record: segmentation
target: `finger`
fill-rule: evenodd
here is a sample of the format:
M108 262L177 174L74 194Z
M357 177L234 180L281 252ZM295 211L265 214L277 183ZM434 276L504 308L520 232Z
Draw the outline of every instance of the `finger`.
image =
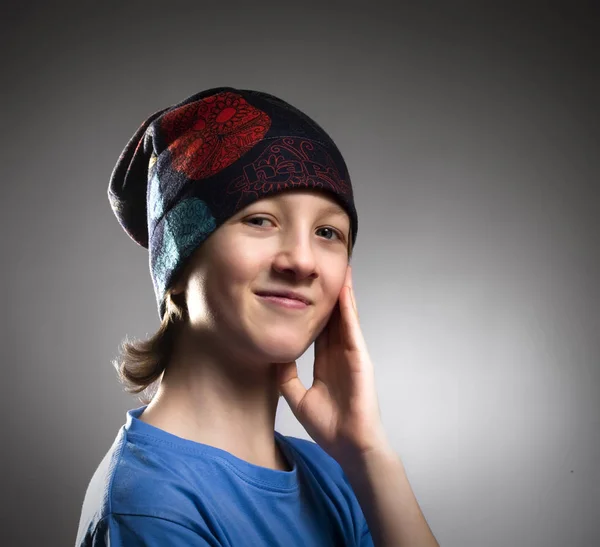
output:
M329 343L330 331L329 327L330 323L328 319L328 321L323 328L320 333L315 340L314 345L314 352L315 360L319 359L319 356L325 353Z
M342 326L345 342L346 349L363 351L366 347L360 326L357 309L356 309L351 289L348 287L344 287L342 292L346 293L340 299L340 305L342 320Z
M298 376L297 366L295 361L293 362L279 365L279 390L287 402L295 416L300 421L298 414L299 406L307 391Z
M323 329L317 337L315 341L315 365L313 371L316 377L320 372L318 365L327 358L327 349L329 345L329 337L330 333L329 328L329 320L323 328Z
M344 286L348 286L351 289L350 292L351 299L354 311L358 314L355 300L354 295L353 281L352 274L352 267L348 264Z
M353 286L352 279L352 267L349 265L348 265L346 273L346 277L344 282L344 286L345 285L352 287Z
M355 297L354 294L354 290L352 287L349 292L352 305L358 320L358 314Z
M328 336L327 340L329 348L334 352L338 351L342 347L344 335L342 331L343 327L342 320L341 304L340 303L341 293L331 313L327 328L328 330Z

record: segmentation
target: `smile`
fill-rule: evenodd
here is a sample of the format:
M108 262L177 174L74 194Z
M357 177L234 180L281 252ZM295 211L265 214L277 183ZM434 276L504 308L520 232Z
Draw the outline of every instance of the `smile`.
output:
M304 309L308 307L306 303L299 301L299 300L276 296L264 296L256 295L266 303L276 306L289 309Z

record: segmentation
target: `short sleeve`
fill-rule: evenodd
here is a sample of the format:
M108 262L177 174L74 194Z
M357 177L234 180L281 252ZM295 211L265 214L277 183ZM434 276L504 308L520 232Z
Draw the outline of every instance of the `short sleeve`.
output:
M109 514L99 522L93 535L91 547L204 547L218 547L219 543L209 536L204 537L198 532L192 530L174 521L156 517L140 515Z

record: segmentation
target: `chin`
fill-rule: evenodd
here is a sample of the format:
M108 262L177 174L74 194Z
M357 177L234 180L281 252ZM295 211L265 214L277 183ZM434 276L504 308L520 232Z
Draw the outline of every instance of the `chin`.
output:
M303 354L311 344L304 339L298 337L289 336L291 337L279 337L275 340L265 341L259 342L258 345L261 349L263 353L269 356L269 362L281 363L295 361Z
M280 363L296 361L305 352L306 348L298 346L293 348L289 344L285 346L281 345L278 347L265 347L264 349L265 353L269 355L270 362Z

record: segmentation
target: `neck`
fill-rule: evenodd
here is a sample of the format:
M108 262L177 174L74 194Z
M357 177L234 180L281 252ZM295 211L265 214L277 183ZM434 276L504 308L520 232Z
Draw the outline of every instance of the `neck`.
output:
M242 364L232 355L222 355L217 359L215 350L207 340L192 342L183 333L163 375L158 391L140 418L147 423L180 437L226 450L238 458L260 466L282 470L290 469L275 441L274 430L279 394L275 364Z

